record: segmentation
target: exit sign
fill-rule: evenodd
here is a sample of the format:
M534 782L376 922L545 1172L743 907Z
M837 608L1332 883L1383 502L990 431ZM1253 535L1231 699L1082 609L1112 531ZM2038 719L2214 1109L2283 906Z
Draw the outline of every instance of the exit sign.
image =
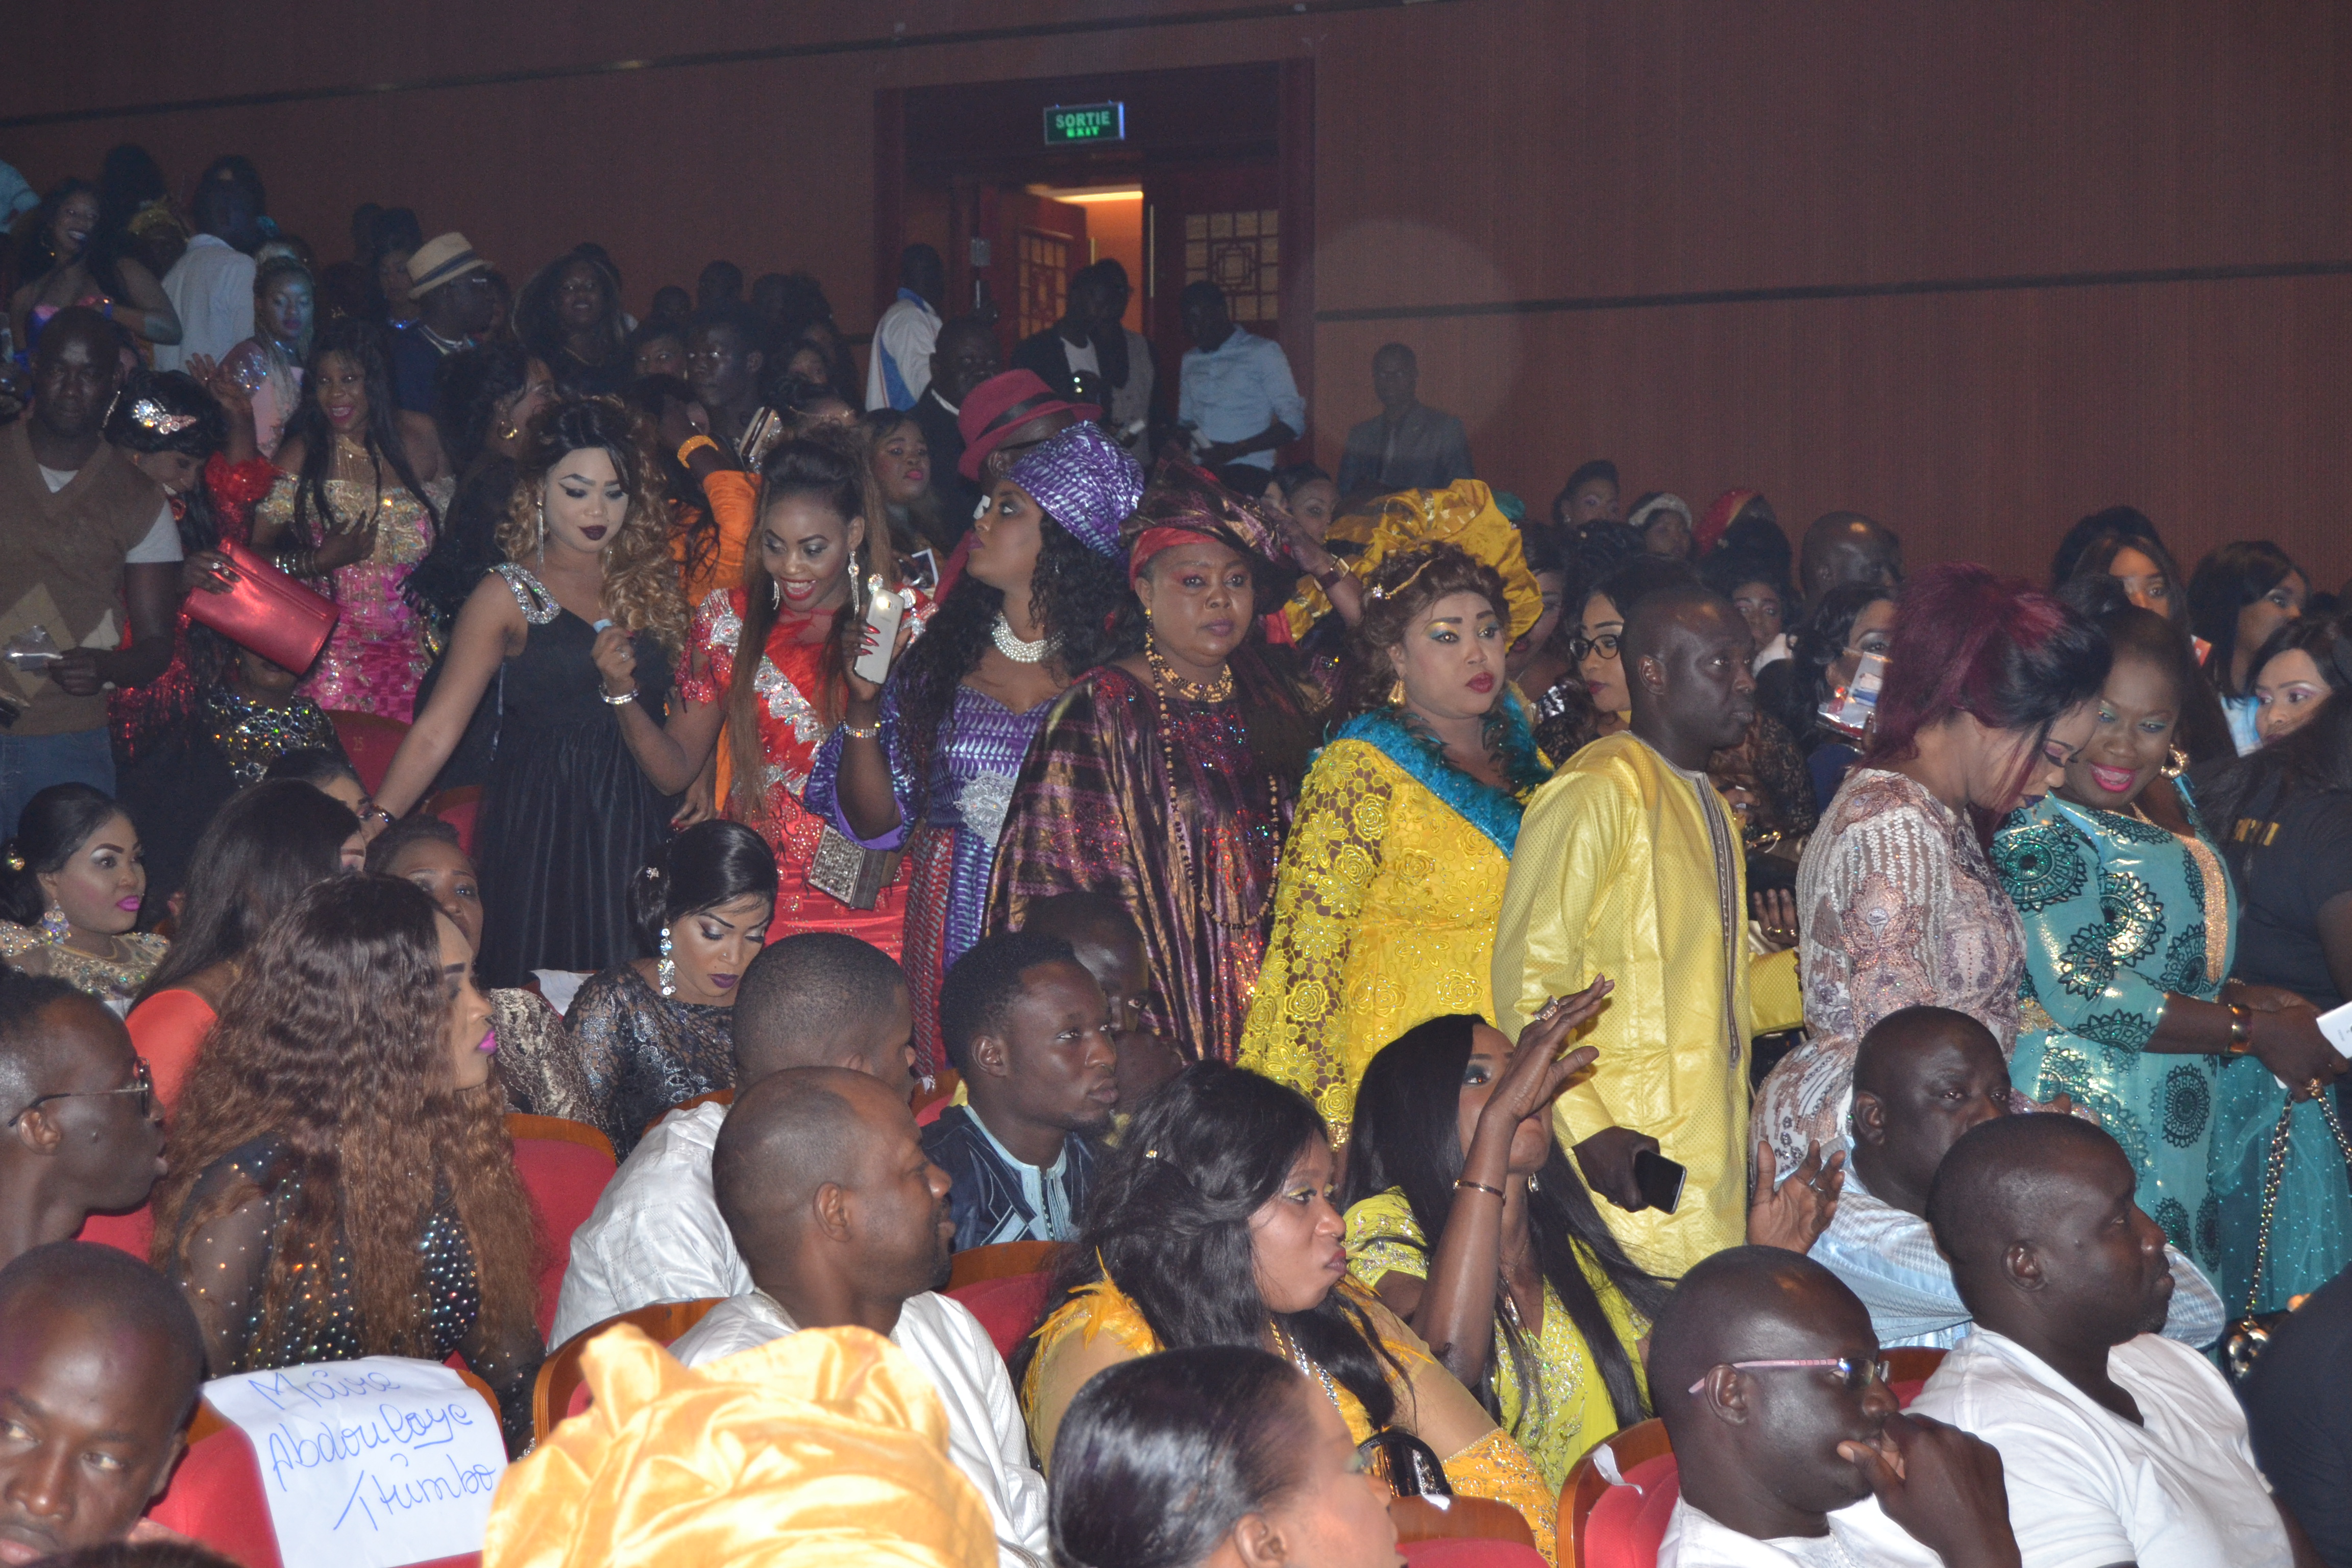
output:
M1048 146L1062 146L1125 140L1125 103L1113 101L1092 104L1048 107L1044 110L1045 143Z

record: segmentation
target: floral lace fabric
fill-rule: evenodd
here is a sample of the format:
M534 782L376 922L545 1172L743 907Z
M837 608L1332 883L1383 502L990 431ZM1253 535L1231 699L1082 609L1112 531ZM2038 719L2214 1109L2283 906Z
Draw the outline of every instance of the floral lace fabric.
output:
M1465 1012L1491 1019L1494 935L1508 869L1507 851L1493 837L1370 740L1341 738L1324 749L1307 773L1281 869L1273 927L1242 1042L1240 1064L1297 1088L1310 1098L1339 1136L1345 1136L1362 1071L1378 1050L1411 1027L1434 1016ZM1493 797L1515 836L1518 807L1510 798L1459 774L1458 783Z

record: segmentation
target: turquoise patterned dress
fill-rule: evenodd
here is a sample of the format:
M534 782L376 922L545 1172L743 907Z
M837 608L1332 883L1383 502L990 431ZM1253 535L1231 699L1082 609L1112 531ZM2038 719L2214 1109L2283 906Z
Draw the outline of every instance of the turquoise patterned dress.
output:
M2221 1069L2215 1055L2146 1052L2171 992L2209 1002L2218 998L2230 973L2237 928L2227 870L2182 789L2181 795L2197 837L2186 839L2142 817L2095 810L2051 795L2012 815L1997 835L1990 858L2024 925L2026 972L2011 1076L2013 1086L2040 1102L2062 1092L2093 1110L2138 1170L2137 1202L2163 1228L2168 1240L2209 1273L2216 1273L2223 1253L2219 1205L2209 1189L2209 1164ZM2243 1282L2228 1303L2233 1313L2243 1301Z

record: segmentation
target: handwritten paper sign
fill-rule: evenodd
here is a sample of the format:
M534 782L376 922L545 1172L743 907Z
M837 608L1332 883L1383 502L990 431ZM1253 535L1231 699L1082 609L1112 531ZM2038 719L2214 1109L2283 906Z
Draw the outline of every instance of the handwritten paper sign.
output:
M220 1415L241 1429L252 1444L283 1561L289 1564L333 1564L335 1568L391 1568L480 1551L494 1493L507 1463L496 1410L447 1366L405 1358L372 1357L236 1375L207 1383L204 1396Z

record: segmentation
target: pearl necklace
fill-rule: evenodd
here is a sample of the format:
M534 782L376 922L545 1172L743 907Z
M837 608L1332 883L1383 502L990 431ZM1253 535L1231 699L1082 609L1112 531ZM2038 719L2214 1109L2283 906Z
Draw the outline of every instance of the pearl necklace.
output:
M1034 641L1024 640L1013 632L1008 618L1000 611L991 627L991 638L997 650L1009 659L1023 665L1035 665L1048 658L1055 648L1058 639L1051 635Z

